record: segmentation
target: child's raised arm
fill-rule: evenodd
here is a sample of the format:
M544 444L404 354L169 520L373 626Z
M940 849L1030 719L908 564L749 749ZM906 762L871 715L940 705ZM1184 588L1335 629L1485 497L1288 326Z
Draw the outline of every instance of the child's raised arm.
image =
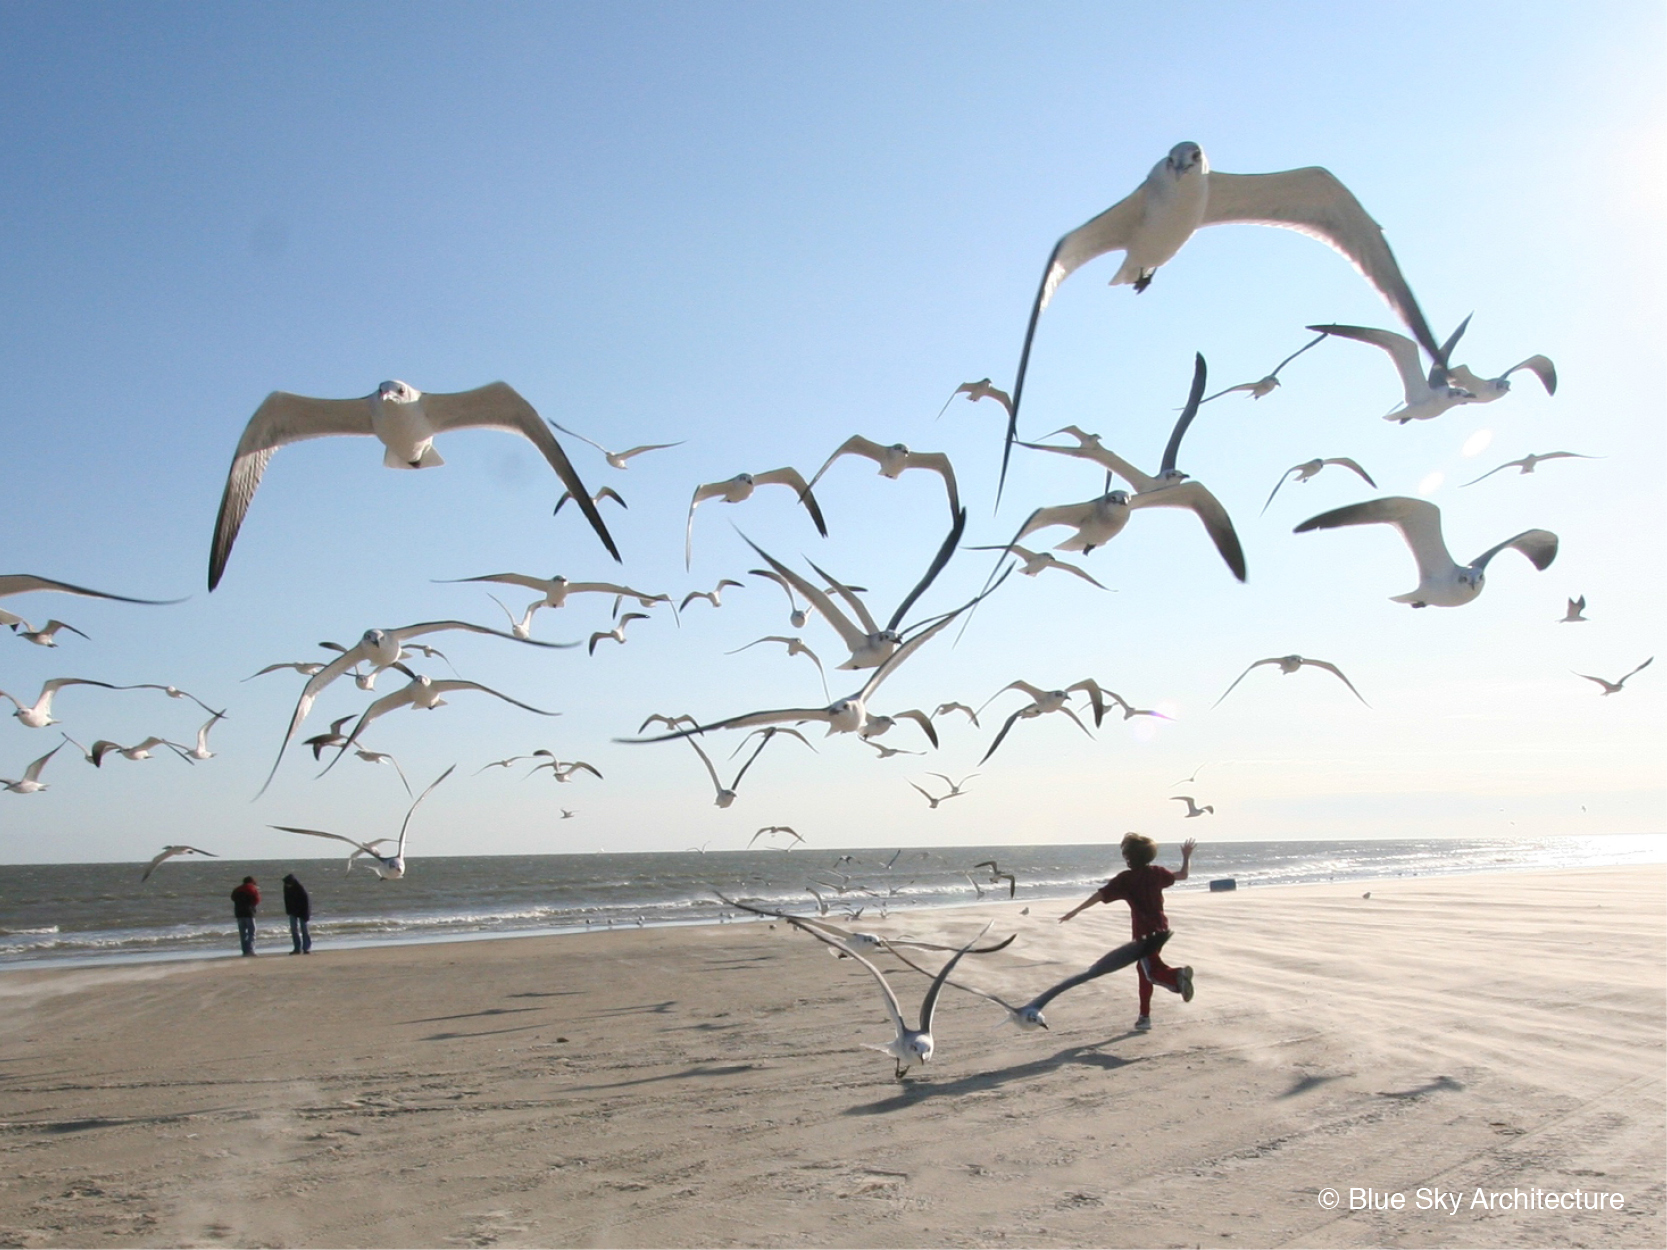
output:
M1197 845L1195 838L1188 838L1182 845L1181 849L1182 857L1182 866L1174 875L1176 881L1186 880L1189 876L1190 858Z

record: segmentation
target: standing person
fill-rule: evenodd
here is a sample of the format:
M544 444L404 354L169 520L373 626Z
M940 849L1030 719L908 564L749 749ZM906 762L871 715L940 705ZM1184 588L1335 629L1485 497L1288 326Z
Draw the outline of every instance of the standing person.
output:
M239 935L242 956L255 956L255 916L261 898L256 879L247 875L231 893Z
M307 891L292 873L283 877L285 913L288 917L293 946L291 954L310 954L311 944L309 927L310 913L310 901Z
M1158 848L1153 840L1137 833L1128 833L1119 846L1127 868L1059 920L1064 923L1092 905L1123 900L1129 904L1134 939L1170 930L1163 908L1161 891L1189 876L1190 858L1197 844L1189 837L1181 846L1182 863L1178 872L1154 864ZM1192 967L1169 968L1156 953L1142 958L1137 965L1139 988L1139 1014L1134 1026L1138 1031L1151 1029L1150 1008L1153 984L1160 984L1190 1002L1194 996Z

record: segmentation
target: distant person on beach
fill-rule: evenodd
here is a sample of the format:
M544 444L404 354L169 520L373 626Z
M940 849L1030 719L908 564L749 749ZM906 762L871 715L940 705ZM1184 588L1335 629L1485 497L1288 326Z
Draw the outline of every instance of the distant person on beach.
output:
M1189 837L1181 846L1182 863L1178 872L1156 865L1157 843L1141 834L1129 833L1119 847L1128 868L1059 919L1062 924L1097 903L1128 902L1135 940L1170 929L1162 904L1162 890L1189 876L1190 859L1197 842ZM1153 984L1161 984L1188 1002L1194 997L1192 967L1169 968L1156 952L1141 959L1137 965L1139 988L1139 1015L1134 1026L1137 1030L1151 1029L1150 1010Z
M285 913L288 917L293 946L291 954L310 954L311 944L309 927L310 915L310 901L307 891L292 873L283 877Z
M261 895L255 878L248 876L231 893L238 930L242 956L254 956L255 918Z

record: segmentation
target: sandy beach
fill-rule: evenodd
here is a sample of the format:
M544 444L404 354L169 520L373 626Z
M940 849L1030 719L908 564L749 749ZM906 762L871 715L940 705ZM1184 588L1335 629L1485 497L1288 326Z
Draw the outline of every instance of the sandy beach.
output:
M1159 992L1151 1033L1136 1034L1133 972L1122 972L1063 996L1048 1009L1051 1032L1018 1033L989 1002L951 990L940 1005L935 1063L900 1087L886 1057L862 1048L890 1034L870 976L786 927L755 924L336 951L296 959L269 923L262 958L11 972L0 976L0 1244L17 1245L1510 1246L1665 1244L1667 868L1500 874L1172 895L1170 962L1197 968L1193 1003ZM987 906L896 916L881 932L964 941L987 919L1020 938L1002 954L962 963L967 981L1022 998L1079 969L1127 935L1126 908L1095 908L1066 927L1053 922L1066 905ZM1602 1210L1544 1209L1574 1192L1609 1195ZM908 1011L918 1005L925 981L904 971L893 976Z

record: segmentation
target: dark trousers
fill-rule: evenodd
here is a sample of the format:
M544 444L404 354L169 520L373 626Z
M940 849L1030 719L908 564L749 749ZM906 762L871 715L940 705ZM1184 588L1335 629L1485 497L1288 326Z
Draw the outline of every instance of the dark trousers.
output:
M292 953L310 953L311 943L308 918L292 914L288 917L293 946Z
M255 954L254 946L255 936L255 918L251 916L240 916L236 918L242 955L251 956Z

